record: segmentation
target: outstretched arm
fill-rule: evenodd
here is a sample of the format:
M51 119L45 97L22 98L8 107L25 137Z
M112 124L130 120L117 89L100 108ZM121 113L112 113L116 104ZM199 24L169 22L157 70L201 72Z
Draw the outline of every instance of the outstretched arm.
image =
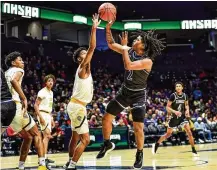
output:
M106 37L107 43L109 48L121 54L122 54L122 52L123 46L117 43L115 43L115 42L112 35L111 28L111 27L113 23L113 21L111 21L107 23L106 28ZM131 47L127 47L128 51L130 48Z
M81 68L83 68L89 64L92 58L92 56L96 47L96 30L101 21L102 20L98 21L99 17L99 16L100 15L96 14L94 15L93 16L93 20L92 18L93 24L93 26L92 27L90 39L89 46L87 53L87 54L84 60L81 64Z
M153 63L151 59L146 59L135 61L132 62L130 59L128 51L129 50L127 46L128 40L128 34L126 31L122 33L122 37L120 36L119 36L121 41L122 47L122 54L123 58L124 66L126 70L141 70L145 69L147 70L151 70L152 66Z

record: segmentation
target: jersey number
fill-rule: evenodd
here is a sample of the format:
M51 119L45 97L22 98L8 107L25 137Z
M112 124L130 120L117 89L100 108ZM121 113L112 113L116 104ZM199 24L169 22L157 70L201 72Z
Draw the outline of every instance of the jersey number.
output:
M132 81L133 71L134 70L129 70L129 75L127 76L127 80Z
M181 104L179 104L178 109L179 112L181 112Z

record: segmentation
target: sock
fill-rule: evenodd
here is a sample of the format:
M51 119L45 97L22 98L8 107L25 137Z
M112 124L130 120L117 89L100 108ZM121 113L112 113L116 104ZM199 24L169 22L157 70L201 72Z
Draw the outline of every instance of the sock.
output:
M25 166L24 167L25 162L21 161L19 161L19 169L23 169L24 170Z
M39 165L44 166L45 166L45 158L44 157L40 157L39 160Z
M76 162L75 162L71 160L69 165L68 168L75 168L76 166Z
M47 159L47 154L45 154L45 159Z
M110 143L110 140L109 139L105 139L104 142L104 143L107 147Z
M192 152L197 153L195 147L192 147Z
M137 153L138 152L142 153L143 152L143 148L142 150L137 149Z
M157 148L160 144L158 143L157 143L155 144Z

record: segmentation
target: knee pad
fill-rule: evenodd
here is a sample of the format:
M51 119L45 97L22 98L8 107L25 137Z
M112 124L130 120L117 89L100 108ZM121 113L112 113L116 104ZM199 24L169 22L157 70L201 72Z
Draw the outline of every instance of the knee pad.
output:
M133 121L135 122L139 122L143 123L144 121L144 116L146 111L145 106L140 106L142 107L136 107L132 109L132 113Z

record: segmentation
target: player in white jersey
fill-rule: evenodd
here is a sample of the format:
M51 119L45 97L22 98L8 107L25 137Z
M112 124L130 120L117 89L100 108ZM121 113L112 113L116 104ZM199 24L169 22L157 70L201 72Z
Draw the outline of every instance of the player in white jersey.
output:
M39 120L41 128L41 130L43 134L43 140L45 156L45 160L47 165L50 163L54 163L55 162L47 158L47 154L48 146L49 141L52 136L51 135L52 126L53 118L51 114L53 106L53 93L52 88L54 84L55 80L55 77L52 75L50 74L46 76L45 75L44 82L46 85L45 87L38 92L37 98L34 106L35 112Z
M88 145L90 141L88 124L87 119L86 104L92 101L93 93L93 82L90 68L90 64L96 45L96 29L100 23L98 13L93 16L93 24L91 32L90 41L88 51L84 48L80 48L75 51L73 56L75 63L76 61L79 65L76 73L75 78L72 97L70 102L67 107L67 111L71 120L71 124L73 133L70 141L69 148L69 162L66 163L65 168L68 170L72 170L76 169L76 164L85 149ZM79 139L80 141L78 145Z
M38 170L46 170L44 154L43 150L43 146L41 137L37 127L34 121L31 116L27 113L27 100L25 95L22 90L21 85L24 74L24 63L19 52L13 52L6 56L5 62L6 64L9 68L5 73L5 75L12 97L16 104L16 113L14 118L11 124L10 123L11 128L16 132L14 133L19 133L26 138L31 139L34 137L34 142L39 158L39 165ZM26 143L24 139L21 148L19 167L20 170L24 169L24 162L29 151L29 148L31 144L28 139Z
M53 75L47 75L44 79L44 84L45 82L46 86L38 92L37 98L34 106L35 110L35 112L40 123L40 128L42 132L43 136L42 135L43 141L43 147L44 149L46 166L48 167L50 163L54 163L55 162L47 158L47 154L48 144L51 137L51 126L53 119L51 113L53 105L53 94L52 90L51 90L54 84L55 78ZM27 143L31 143L33 139L29 138L24 138L24 142ZM26 156L27 158L28 152L25 152ZM28 150L31 148L24 148ZM26 160L21 160L24 162L27 160L25 159ZM29 147L31 146L29 145L28 145ZM21 152L23 152L22 149Z

